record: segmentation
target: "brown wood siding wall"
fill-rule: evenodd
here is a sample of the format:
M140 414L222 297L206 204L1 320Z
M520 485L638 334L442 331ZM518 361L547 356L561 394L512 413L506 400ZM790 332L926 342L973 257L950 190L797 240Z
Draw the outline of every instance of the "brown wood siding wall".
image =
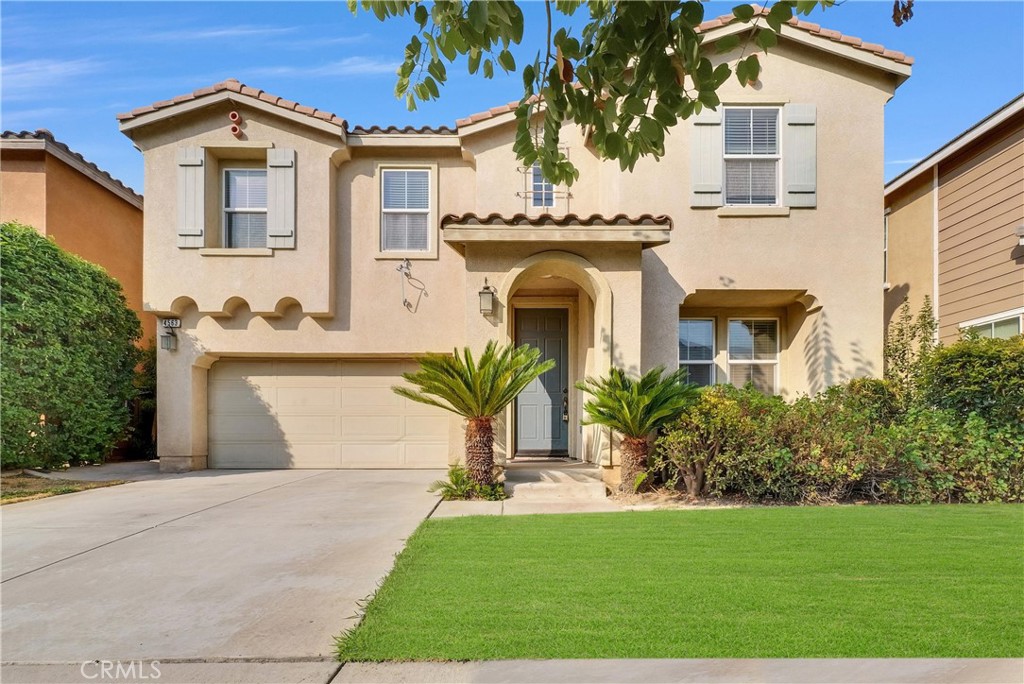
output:
M958 339L958 327L961 322L1024 306L1024 248L1020 248L1014 232L1024 221L1024 116L1018 116L994 133L940 166L938 203L939 223L939 294L940 338L945 341Z

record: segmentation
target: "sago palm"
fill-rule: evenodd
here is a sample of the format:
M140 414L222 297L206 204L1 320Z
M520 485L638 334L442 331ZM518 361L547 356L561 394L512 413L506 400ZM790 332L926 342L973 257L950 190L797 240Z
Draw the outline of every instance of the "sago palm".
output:
M590 378L576 384L577 388L591 396L583 406L587 416L583 424L596 424L609 428L621 434L622 474L621 489L632 492L637 486L641 475L646 472L649 450L648 435L678 416L697 396L697 387L686 383L686 369L682 368L663 377L664 367L656 367L639 378L632 378L619 368L611 368L607 377L598 379Z
M539 361L541 351L526 344L517 348L510 345L500 347L490 340L477 361L467 347L461 353L456 349L452 355L440 354L428 354L419 358L420 370L402 375L413 387L392 387L396 393L411 400L447 410L467 418L465 464L473 481L481 485L493 485L493 419L509 404L536 378L554 367L555 360Z

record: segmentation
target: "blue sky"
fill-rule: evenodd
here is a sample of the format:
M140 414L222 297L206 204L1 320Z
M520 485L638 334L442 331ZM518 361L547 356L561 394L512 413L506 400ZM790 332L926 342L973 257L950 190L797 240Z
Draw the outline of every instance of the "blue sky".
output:
M140 191L143 187L141 156L118 130L114 114L202 87L230 77L296 101L337 113L353 124L452 124L456 118L519 98L521 83L518 75L488 81L449 68L450 81L439 100L410 113L393 97L394 71L412 29L398 20L382 24L370 14L350 15L343 0L315 2L4 2L0 3L0 61L2 65L0 122L5 130L46 128L87 158ZM842 6L816 13L809 20L915 56L914 74L886 108L886 174L892 177L1024 90L1024 2L951 2L918 0L914 20L899 29L890 24L891 2L847 0ZM543 4L527 1L525 44L515 52L519 64L533 57L543 40ZM706 9L707 19L728 12L735 3L712 2Z

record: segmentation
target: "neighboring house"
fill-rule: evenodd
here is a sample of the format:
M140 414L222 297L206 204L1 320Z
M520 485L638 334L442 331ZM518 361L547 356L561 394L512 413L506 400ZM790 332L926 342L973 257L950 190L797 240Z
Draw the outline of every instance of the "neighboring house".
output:
M886 234L885 262L887 287L884 319L887 327L893 320L905 299L917 313L926 295L931 299L939 323L938 334L942 342L956 341L966 329L987 337L1010 337L1024 332L1024 95L1020 95L888 183L885 188Z
M390 391L418 353L482 348L487 340L535 344L559 366L517 401L497 431L498 455L561 453L605 464L614 478L614 451L599 428L580 428L583 398L573 385L586 375L602 375L613 364L631 371L684 363L697 383L747 383L792 399L849 378L882 373L882 214L884 105L910 73L910 58L812 24L793 21L764 63L762 82L747 89L730 80L720 92L724 105L673 128L662 160L641 159L632 174L600 159L578 128L565 127L563 142L581 177L571 188L553 186L513 156L514 104L458 120L456 128L351 128L339 117L230 80L118 116L122 131L143 151L147 181L145 302L151 311L181 322L171 350L159 352L159 452L163 469L263 467L356 468L442 467L462 454L462 422L446 414L399 398ZM702 27L708 43L751 27L717 19ZM712 59L738 60L739 50Z
M121 283L128 304L138 315L142 324L144 344L154 338L155 317L144 309L142 297L143 219L143 197L58 141L45 128L33 132L4 131L0 137L0 220L20 222L55 240L62 248L104 268Z

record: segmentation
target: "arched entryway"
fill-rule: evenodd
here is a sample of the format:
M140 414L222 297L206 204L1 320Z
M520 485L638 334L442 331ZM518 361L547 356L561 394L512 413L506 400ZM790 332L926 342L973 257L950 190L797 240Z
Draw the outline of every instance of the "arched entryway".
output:
M538 383L537 397L524 392L506 422L506 440L510 454L542 455L546 451L556 456L563 447L559 439L563 427L566 433L565 453L573 458L599 463L603 452L608 450L608 441L597 427L581 427L583 397L574 384L585 376L603 374L611 364L614 345L612 288L604 274L592 263L579 255L559 250L550 250L531 255L510 268L502 280L497 294L504 307L498 339L544 347L541 355L557 359L556 369Z

